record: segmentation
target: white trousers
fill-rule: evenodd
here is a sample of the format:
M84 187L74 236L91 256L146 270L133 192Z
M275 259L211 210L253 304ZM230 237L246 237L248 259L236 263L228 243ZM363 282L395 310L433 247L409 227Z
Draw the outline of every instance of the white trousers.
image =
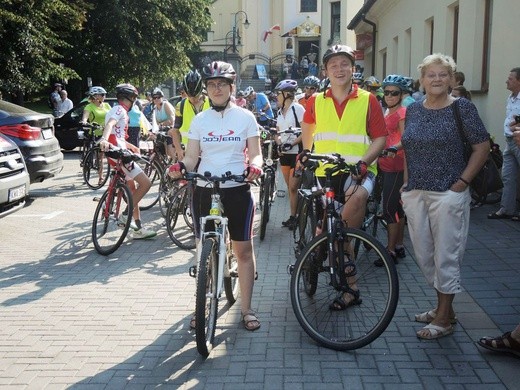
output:
M426 278L429 285L434 287L438 291L445 294L453 294L461 292L460 266L464 255L469 227L470 207L470 194L468 189L460 193L449 190L445 192L440 192L417 190L402 193L403 207L408 220L408 227L416 258L417 263Z

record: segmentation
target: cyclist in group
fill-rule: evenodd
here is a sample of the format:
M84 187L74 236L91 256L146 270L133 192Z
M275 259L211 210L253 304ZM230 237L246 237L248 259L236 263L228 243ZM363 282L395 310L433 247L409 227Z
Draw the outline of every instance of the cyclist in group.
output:
M268 125L269 119L273 119L274 115L271 107L270 102L266 94L262 93L258 93L254 91L253 87L249 86L244 90L244 96L250 105L251 104L253 107L253 111L258 114L258 122L261 126Z
M109 150L111 145L117 146L122 149L128 149L135 153L139 153L139 148L126 141L128 125L129 121L128 112L132 107L138 95L137 89L132 84L121 84L116 87L116 97L119 104L115 106L106 114L105 125L103 136L100 141L100 146L103 151ZM137 164L131 162L124 165L123 168L128 186L132 192L133 208L133 217L134 221L131 225L132 230L131 234L134 239L143 239L155 237L157 232L142 227L140 216L139 202L151 187L151 183L148 177Z
M297 155L301 150L301 135L289 134L280 133L277 142L279 145L281 153L280 160L280 165L282 173L288 189L290 208L290 215L288 220L282 222L282 226L288 227L291 231L296 227L297 192L301 178L294 176L294 171ZM295 96L298 86L296 80L287 79L279 82L275 87L275 91L277 94L277 102L279 109L277 119L277 128L279 132L292 128L300 128L305 109L301 104L294 102Z
M192 70L185 76L183 84L187 95L187 98L182 99L178 104L178 111L177 109L173 129L168 132L172 137L177 159L181 161L184 157L184 151L181 145L186 145L188 140L188 131L193 118L200 112L209 108L210 108L210 103L208 98L203 93L203 86L202 77L197 70Z
M155 114L154 120L158 127L160 128L164 126L173 126L175 119L175 109L172 105L168 100L164 99L164 94L160 88L155 88L152 93L152 101L154 105L154 109L153 110ZM172 144L168 144L166 148L166 152L170 158L175 159L175 151Z
M404 236L405 221L401 198L400 190L403 184L404 164L404 154L401 143L401 138L404 128L406 108L402 106L403 93L407 87L407 82L403 76L394 74L386 76L382 83L386 108L385 118L388 134L385 147L386 157L378 159L378 174L382 176L382 184L383 216L388 224L387 229L388 238L387 249L396 264L398 259L406 256L403 244ZM383 266L382 261L376 261L375 266Z
M359 228L364 218L367 200L374 187L377 170L375 161L385 146L387 132L382 110L376 97L352 82L355 62L354 50L347 45L334 45L325 52L323 59L324 68L329 79L329 88L313 97L308 101L302 125L303 152L299 155L298 160L304 160L314 145L315 152L321 154L340 153L347 163L355 164L355 172L350 175L340 173L335 176L332 184L340 201L345 203L341 211L341 218L347 222L349 227ZM350 290L340 295L330 306L330 310L343 310L350 306L360 303L359 292L353 284ZM316 169L316 175L322 184L325 174L325 166L321 165Z
M98 86L94 86L89 89L88 98L89 103L84 108L80 124L92 123L96 123L104 127L106 114L108 113L111 108L109 104L104 101L107 91L102 87ZM104 164L99 163L98 173L99 175L99 184L104 183ZM99 138L102 134L102 129L94 130L94 136ZM99 158L103 159L104 154Z
M170 177L180 178L183 171L193 171L198 164L197 172L202 173L207 171L219 176L229 171L233 174L240 174L247 171L247 181L255 180L262 175L262 159L258 126L252 113L237 106L231 100L236 74L231 64L219 61L215 61L205 66L202 72L206 88L211 105L211 109L202 112L193 118L188 134L188 143L183 161L172 165L169 170ZM221 184L221 198L228 221L228 226L234 252L238 261L238 271L240 283L242 321L246 330L253 331L260 327L260 323L255 313L251 308L251 301L256 269L256 263L253 249L252 230L255 211L255 202L249 184L229 181ZM200 235L199 217L209 214L211 189L205 187L205 183L199 181L193 193L193 220L195 224L196 234ZM189 325L195 327L194 318Z
M305 109L307 102L313 94L317 93L320 85L320 80L315 76L310 75L312 76L307 76L303 81L304 92L304 96L299 99L298 102L301 106L302 105Z
M364 88L368 91L375 95L383 107L385 107L385 104L383 96L383 92L381 88L381 84L379 80L374 76L370 76L365 79L364 84Z

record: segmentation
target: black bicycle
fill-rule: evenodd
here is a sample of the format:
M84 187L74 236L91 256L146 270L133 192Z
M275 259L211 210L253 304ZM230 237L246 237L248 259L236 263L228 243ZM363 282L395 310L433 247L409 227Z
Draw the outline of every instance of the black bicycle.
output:
M264 127L261 131L261 137L263 141L262 146L262 152L264 160L263 165L263 171L264 173L260 180L260 185L259 206L261 211L260 216L260 232L259 237L261 241L265 238L266 228L270 218L270 214L271 206L277 193L276 182L276 178L277 164L279 157L277 146L275 140L275 136L277 132L276 128Z
M327 155L311 154L308 161L323 161L333 165L326 169L325 185L321 191L325 198L325 214L323 232L312 239L303 249L291 271L290 295L294 312L300 324L308 335L323 346L337 350L350 350L360 348L367 345L379 337L391 322L397 306L399 285L395 265L384 246L375 238L362 230L348 227L339 214L334 197L334 190L331 186L331 179L334 173L350 171L353 166L348 164L338 155ZM376 267L373 262L377 260L382 263L382 267ZM345 296L350 297L349 301L344 300Z
M94 122L81 125L83 128L83 137L84 143L81 149L81 153L82 159L80 164L84 181L90 189L98 189L104 186L109 177L111 168L106 157L98 145L98 142L100 138L99 133L104 127Z

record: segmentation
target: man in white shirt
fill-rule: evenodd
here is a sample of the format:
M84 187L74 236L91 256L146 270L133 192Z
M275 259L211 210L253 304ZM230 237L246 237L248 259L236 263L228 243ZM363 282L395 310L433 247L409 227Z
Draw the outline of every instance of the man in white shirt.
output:
M63 89L59 92L61 100L58 103L58 113L59 117L63 116L66 113L73 108L73 102L68 98L68 94L66 90Z

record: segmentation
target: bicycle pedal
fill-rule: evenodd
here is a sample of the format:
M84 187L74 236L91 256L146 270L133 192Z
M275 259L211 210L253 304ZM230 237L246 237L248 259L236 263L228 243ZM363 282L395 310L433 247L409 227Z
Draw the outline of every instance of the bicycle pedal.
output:
M279 197L283 197L281 198L285 197L286 193L284 190L277 190L276 194L278 198Z
M193 277L194 278L196 277L197 271L197 266L193 266L189 267L189 276Z
M293 275L292 274L294 270L294 265L291 264L287 266L287 272L289 275Z
M100 201L100 197L94 197L93 200L95 202L99 202Z

